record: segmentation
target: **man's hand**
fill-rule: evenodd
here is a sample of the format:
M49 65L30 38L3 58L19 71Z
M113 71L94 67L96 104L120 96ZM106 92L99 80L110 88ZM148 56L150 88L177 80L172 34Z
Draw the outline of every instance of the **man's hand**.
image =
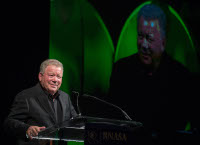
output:
M29 139L32 139L33 136L37 136L40 131L45 129L47 127L42 126L44 127L32 126L31 126L27 129L26 134L27 134Z

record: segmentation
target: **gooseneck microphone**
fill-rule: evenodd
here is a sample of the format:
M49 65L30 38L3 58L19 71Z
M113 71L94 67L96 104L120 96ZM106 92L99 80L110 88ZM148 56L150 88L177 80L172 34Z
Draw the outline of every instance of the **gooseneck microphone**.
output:
M119 107L113 104L101 99L97 98L97 97L86 94L84 94L81 96L92 98L102 102L109 105L114 107L118 109L122 112L126 119L130 120L131 121L132 120L124 110L123 110Z
M76 104L78 112L78 116L81 116L81 112L79 106L79 92L73 91L72 92L77 95L75 96L77 97L76 100Z

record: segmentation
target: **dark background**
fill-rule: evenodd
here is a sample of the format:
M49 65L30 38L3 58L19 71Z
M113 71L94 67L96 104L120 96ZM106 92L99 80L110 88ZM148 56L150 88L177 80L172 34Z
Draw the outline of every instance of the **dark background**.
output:
M8 114L10 106L16 94L24 89L29 87L35 85L38 80L37 77L39 69L39 65L43 60L48 58L49 44L49 20L50 4L49 0L36 0L34 1L27 1L23 2L19 1L12 2L12 6L7 7L5 11L6 16L8 20L6 20L6 25L5 29L8 42L7 42L5 47L6 51L6 55L1 57L5 57L4 62L7 61L6 66L4 72L3 78L6 72L7 87L7 91L2 90L6 93L2 98L4 99L1 102L1 123L1 128L3 121ZM126 20L133 10L140 4L145 0L88 0L96 9L102 18L113 40L115 47L122 28ZM193 0L165 0L161 2L169 4L179 13L186 25L193 39L194 43L199 55L200 49L200 9L198 3L200 2ZM199 105L199 103L194 101L194 105ZM199 77L193 82L195 83ZM2 131L0 135L3 135ZM4 139L8 139L5 136ZM198 90L198 87L195 89Z

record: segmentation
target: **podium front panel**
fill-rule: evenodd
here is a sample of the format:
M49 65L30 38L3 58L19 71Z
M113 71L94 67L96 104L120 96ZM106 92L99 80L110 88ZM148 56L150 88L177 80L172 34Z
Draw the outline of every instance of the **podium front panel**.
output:
M84 144L87 145L143 145L148 140L145 140L145 134L143 129L140 125L140 127L131 128L126 126L121 126L112 124L102 123L87 123L85 129L85 137Z

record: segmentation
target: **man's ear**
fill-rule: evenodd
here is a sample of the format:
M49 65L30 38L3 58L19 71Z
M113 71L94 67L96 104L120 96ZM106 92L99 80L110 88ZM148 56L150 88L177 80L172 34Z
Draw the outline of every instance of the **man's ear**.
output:
M162 40L162 44L163 48L162 46L162 51L166 50L165 49L166 43L166 38L163 38Z
M40 72L38 75L39 82L40 81L41 81L43 76L44 75Z

